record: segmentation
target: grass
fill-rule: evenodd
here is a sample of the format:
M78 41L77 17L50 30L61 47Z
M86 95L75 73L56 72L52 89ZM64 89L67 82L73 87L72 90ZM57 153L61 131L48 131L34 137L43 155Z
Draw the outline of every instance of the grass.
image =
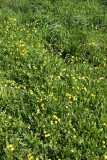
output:
M69 160L102 160L107 159L107 91L107 86L106 73L107 69L106 65L107 61L106 57L107 47L107 31L106 33L107 18L106 1L94 0L89 1L77 0L56 0L47 1L39 0L22 0L0 0L0 107L0 154L1 160Z

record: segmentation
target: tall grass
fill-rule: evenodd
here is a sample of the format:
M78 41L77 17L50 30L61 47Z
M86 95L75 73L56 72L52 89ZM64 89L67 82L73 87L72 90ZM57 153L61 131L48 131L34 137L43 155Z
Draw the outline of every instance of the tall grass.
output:
M106 48L107 39L106 26L107 22L106 17L107 13L106 8L106 1L88 0L84 1L80 0L71 1L67 0L53 0L49 1L37 0L6 0L0 2L0 84L0 156L2 160L29 160L33 159L40 160L102 160L107 159L107 115L106 117L107 109L107 97L106 64L107 60L106 58L107 46Z

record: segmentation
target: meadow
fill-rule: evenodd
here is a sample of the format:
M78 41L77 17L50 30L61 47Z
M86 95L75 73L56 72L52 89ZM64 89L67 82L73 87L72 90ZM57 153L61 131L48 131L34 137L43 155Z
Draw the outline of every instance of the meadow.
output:
M103 160L107 159L107 76L107 0L22 0L0 0L0 159L3 160Z

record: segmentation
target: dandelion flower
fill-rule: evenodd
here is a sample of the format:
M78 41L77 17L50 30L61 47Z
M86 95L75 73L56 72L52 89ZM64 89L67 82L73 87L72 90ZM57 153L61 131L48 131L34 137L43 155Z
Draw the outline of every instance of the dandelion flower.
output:
M107 159L107 155L105 155L104 158Z
M71 152L73 153L74 151L72 148Z
M11 148L11 151L14 151L14 148Z
M12 116L9 116L10 121L12 118Z
M76 135L72 136L76 139Z

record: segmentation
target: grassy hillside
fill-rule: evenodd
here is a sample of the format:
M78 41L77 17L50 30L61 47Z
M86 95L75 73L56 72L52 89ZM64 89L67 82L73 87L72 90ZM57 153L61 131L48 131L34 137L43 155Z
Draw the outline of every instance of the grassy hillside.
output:
M107 20L107 4L106 0L54 0L46 1L48 0L0 0L0 156L1 160L102 160L107 159L107 84L106 75L107 69Z

